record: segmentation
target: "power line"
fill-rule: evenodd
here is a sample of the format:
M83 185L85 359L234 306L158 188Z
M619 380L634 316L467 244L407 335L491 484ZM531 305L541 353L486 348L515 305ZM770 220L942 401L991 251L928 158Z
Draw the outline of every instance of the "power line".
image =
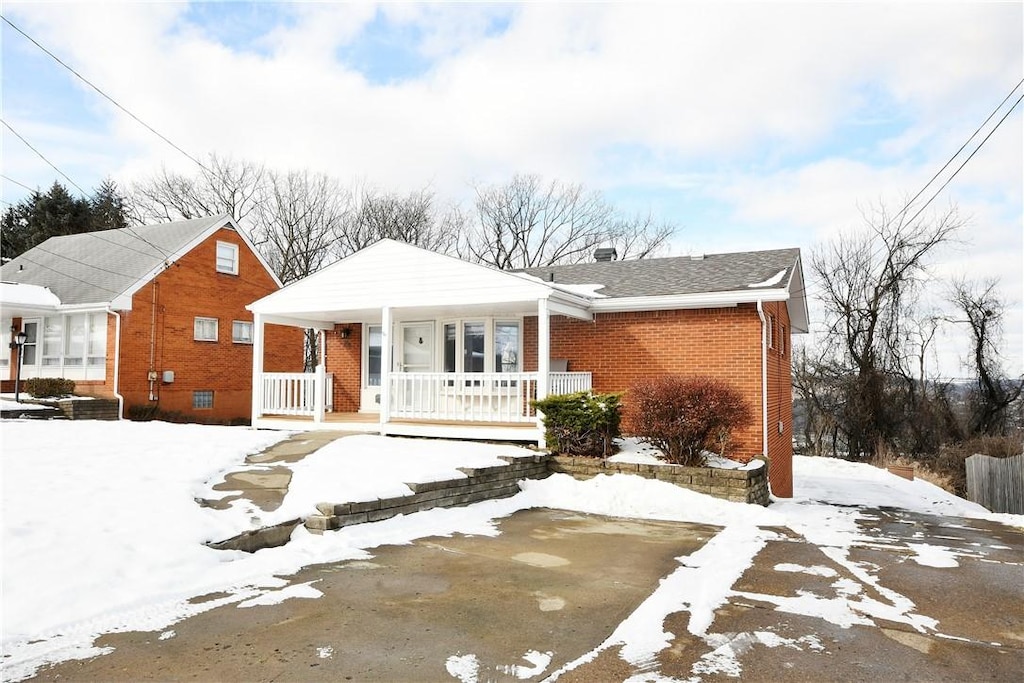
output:
M905 213L910 207L925 191L954 160L978 134L1013 94L1024 82L1024 78L1011 89L1011 90L989 115L963 144L916 194L906 204L901 211L896 214L897 217Z
M122 294L120 292L77 277L56 269L37 262L27 257L24 254L19 257L32 264L45 269L48 270L90 286L98 288L114 294Z
M210 172L201 162L146 123L115 100L38 42L4 16L0 15L1 19L55 61L122 111L180 153L196 164L205 171Z
M0 119L0 122L6 127L30 149L45 162L62 176L84 196L88 196L88 193L86 192L66 174L50 161L9 124L6 120Z
M1024 94L1022 94L1007 111L999 121L978 145L936 192L914 215L908 222L908 224L913 222L956 176L962 169L982 147L1013 111L1024 99Z
M21 187L31 192L36 192L37 190L26 185L5 175L0 174L0 178L1 178Z

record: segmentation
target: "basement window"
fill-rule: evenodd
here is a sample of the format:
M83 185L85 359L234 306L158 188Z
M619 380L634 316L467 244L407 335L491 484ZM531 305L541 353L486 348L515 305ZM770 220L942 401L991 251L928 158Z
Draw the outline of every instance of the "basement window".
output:
M210 390L201 390L199 391L193 391L193 398L192 403L193 409L213 409L214 391Z

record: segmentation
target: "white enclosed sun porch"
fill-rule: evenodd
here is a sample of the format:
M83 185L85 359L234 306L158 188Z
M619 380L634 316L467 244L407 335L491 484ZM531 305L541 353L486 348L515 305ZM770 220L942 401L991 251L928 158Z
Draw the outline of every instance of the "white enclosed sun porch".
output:
M590 369L568 367L568 361L551 356L550 321L555 314L590 320L587 296L530 277L498 271L386 239L249 306L254 315L252 425L258 428L307 429L339 429L397 435L528 441L543 445L543 420L531 403L540 398L592 389ZM316 366L313 372L264 372L264 338L267 324L284 325L316 331Z

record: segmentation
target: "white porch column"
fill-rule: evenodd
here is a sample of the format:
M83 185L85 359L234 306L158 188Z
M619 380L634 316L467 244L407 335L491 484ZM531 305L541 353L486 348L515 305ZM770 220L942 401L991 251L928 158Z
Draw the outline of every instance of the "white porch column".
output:
M254 313L252 354L253 352L252 371L252 381L251 394L252 404L251 419L253 423L262 416L263 394L263 377L264 337L265 336L264 323L262 314Z
M325 332L321 330L317 332L318 338L318 361L315 368L314 387L314 411L313 418L315 423L322 423L324 419L325 407L326 376L325 369L325 360L324 358L325 346L324 340Z
M382 310L381 323L381 394L380 417L380 431L383 436L386 431L386 425L390 418L391 386L390 380L392 365L392 313L390 307L384 306Z
M541 400L547 397L549 389L550 351L550 318L547 298L538 299L538 329L537 333L538 351L538 375L536 391L536 400ZM543 417L541 412L537 410L537 424L539 433L538 440L538 447L545 448Z

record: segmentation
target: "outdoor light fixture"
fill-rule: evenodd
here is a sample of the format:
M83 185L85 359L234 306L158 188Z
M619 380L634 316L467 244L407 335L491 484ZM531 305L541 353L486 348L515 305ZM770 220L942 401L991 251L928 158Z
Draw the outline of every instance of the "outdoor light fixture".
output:
M351 328L347 326L339 329L338 334L340 338L344 340L349 338L351 334Z
M24 354L24 346L27 340L28 336L23 329L15 335L10 348L17 348L16 354L18 363L17 366L15 384L15 403L19 402L20 394L20 377ZM16 329L12 325L12 332Z

